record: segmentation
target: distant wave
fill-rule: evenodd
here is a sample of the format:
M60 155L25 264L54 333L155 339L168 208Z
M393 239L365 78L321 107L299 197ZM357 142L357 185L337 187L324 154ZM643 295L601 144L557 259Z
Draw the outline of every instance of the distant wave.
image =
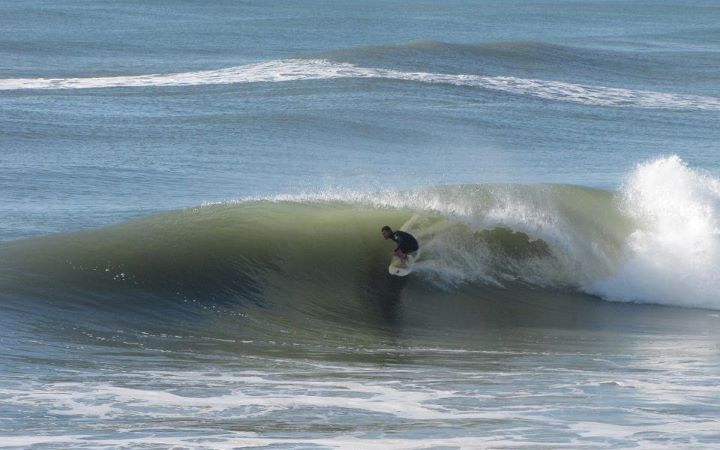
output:
M484 76L473 74L448 74L424 72L413 72L388 69L360 67L349 63L341 63L320 59L286 59L220 69L168 74L155 74L128 76L73 78L20 78L0 80L0 90L51 89L97 89L101 88L190 86L342 79L383 79L470 87L530 96L555 101L563 101L596 106L686 110L720 111L720 98L705 96L689 95L576 84L568 82L504 76Z
M334 61L347 61L363 66L373 66L372 61L393 61L393 64L439 64L443 66L456 67L467 66L481 70L485 67L500 67L520 69L558 67L571 68L575 71L590 67L594 72L602 71L609 66L616 71L619 65L629 66L636 71L648 68L645 61L628 52L561 45L539 41L494 41L481 43L467 44L427 40L418 40L400 44L389 44L347 48L322 53L317 57Z
M292 301L294 305L321 300L337 304L339 292L355 295L370 290L383 291L391 246L380 238L379 227L386 224L407 229L418 236L424 251L410 280L427 282L427 287L453 290L478 285L511 287L516 284L578 290L612 300L720 309L720 180L689 168L676 155L637 166L619 193L566 185L462 185L368 194L345 192L252 199L161 214L102 229L5 243L0 249L0 288L6 294L40 292L38 296L56 299L76 291L84 298L101 297L120 291L120 298L128 297L127 290L162 297L207 298L260 302Z

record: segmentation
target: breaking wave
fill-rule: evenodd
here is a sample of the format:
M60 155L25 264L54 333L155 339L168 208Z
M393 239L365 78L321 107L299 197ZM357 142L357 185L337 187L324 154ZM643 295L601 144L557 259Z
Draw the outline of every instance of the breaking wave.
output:
M408 283L445 291L484 286L511 288L518 285L584 292L615 300L720 309L720 180L690 168L677 156L672 156L638 165L618 193L569 185L470 185L433 187L409 191L373 193L334 192L237 201L160 214L102 229L5 243L1 249L0 286L5 293L57 298L74 294L101 302L114 292L217 301L251 301L257 304L297 301L307 296L335 302L340 296L387 289L390 278L386 271L391 245L381 239L379 228L385 224L410 230L418 237L424 253Z

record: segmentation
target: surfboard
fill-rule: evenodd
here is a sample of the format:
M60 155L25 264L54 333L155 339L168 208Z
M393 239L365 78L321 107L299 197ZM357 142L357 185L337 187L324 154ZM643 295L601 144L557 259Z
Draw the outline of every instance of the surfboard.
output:
M404 262L398 257L394 255L391 260L388 270L391 275L399 276L403 277L409 275L412 271L417 256L408 255L406 261Z

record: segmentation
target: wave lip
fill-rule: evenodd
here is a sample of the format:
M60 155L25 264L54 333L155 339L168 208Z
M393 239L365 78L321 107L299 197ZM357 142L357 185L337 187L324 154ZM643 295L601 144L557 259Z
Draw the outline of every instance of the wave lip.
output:
M569 102L591 106L628 107L651 109L697 110L720 111L720 98L706 96L690 95L577 84L568 82L504 76L484 76L473 74L449 74L426 72L411 72L388 69L361 67L349 63L333 62L322 59L285 59L219 69L167 74L152 74L127 76L72 78L20 78L0 80L0 90L93 89L127 87L169 87L281 82L315 80L350 79L383 79L471 87L539 98L547 100Z

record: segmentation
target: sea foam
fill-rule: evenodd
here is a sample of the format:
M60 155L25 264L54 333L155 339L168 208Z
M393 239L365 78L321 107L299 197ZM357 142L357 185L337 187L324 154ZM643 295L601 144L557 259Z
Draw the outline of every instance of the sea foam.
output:
M634 218L639 227L626 238L626 261L613 276L595 283L590 290L610 300L649 302L673 305L720 308L720 180L708 174L690 168L676 155L641 164L631 173L621 190L623 207L627 214Z

